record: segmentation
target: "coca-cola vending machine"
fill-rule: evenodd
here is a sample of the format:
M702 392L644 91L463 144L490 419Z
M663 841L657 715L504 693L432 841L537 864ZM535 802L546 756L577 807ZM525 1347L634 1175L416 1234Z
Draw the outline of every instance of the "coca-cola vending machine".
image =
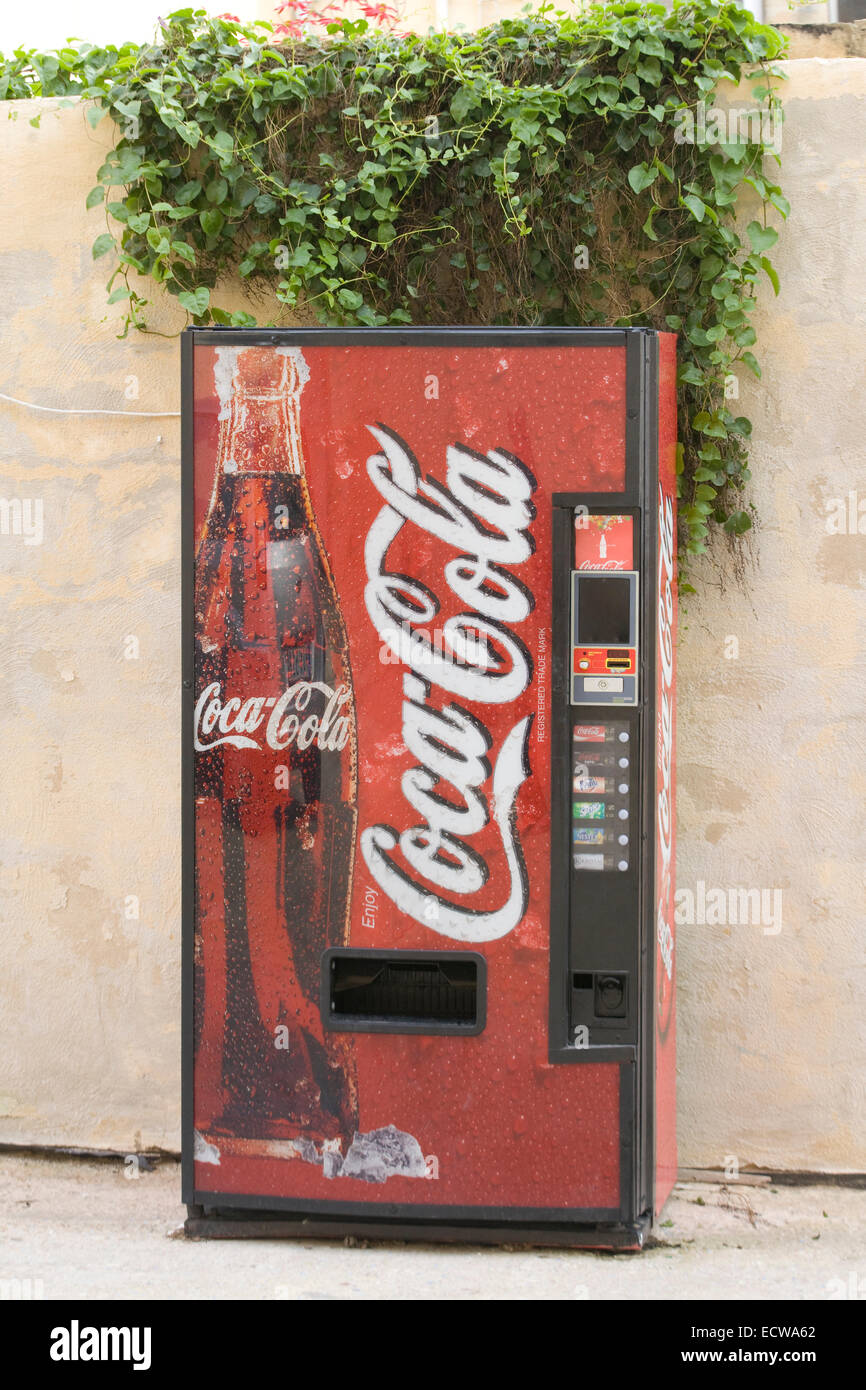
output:
M675 577L675 338L643 329L190 330L183 337L184 1194L190 1232L370 1235L639 1248L675 1179L673 844Z

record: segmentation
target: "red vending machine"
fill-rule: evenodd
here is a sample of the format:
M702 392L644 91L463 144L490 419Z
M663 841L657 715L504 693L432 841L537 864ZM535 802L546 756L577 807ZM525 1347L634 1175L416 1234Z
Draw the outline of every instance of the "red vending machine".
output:
M673 828L675 625L675 338L646 330L191 330L183 336L184 618L184 1193L190 1232L344 1234L639 1248L675 1179Z

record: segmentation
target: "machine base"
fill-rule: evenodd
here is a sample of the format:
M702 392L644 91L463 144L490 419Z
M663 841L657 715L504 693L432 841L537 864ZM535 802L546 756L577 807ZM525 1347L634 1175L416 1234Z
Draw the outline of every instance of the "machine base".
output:
M651 1228L650 1215L644 1215L631 1225L585 1225L565 1223L535 1224L503 1224L479 1222L437 1222L426 1220L367 1218L355 1219L337 1216L257 1212L228 1208L209 1208L189 1205L184 1234L191 1239L346 1239L452 1244L598 1249L621 1253L636 1253L642 1249Z

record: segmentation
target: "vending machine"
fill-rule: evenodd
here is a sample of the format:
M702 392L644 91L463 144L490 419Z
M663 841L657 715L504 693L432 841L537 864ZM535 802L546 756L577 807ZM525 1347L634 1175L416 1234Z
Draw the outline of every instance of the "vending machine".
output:
M188 330L183 339L183 777L184 1051L183 1191L190 1233L347 1235L639 1249L676 1176L673 897L676 584L675 337L644 329L452 329Z

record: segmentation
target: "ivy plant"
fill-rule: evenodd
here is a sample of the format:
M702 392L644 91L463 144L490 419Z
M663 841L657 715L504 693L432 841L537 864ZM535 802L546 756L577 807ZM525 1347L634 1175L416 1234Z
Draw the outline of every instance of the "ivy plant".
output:
M110 117L117 135L86 202L105 209L106 225L92 249L110 267L109 302L125 305L125 328L146 329L143 281L159 281L199 324L253 325L256 318L220 308L220 285L245 280L262 324L280 323L302 311L327 324L649 325L679 334L680 520L684 555L701 553L714 526L738 536L752 525L744 498L751 424L728 408L742 368L760 376L751 319L760 280L779 286L770 253L789 208L771 170L779 161L777 69L785 40L732 3L687 0L668 10L657 4L595 5L573 16L548 6L471 34L406 34L347 19L290 33L182 9L161 22L155 43L101 48L79 42L49 54L22 49L0 60L0 97L83 97L91 126ZM721 111L713 105L718 85L753 78L747 111Z

